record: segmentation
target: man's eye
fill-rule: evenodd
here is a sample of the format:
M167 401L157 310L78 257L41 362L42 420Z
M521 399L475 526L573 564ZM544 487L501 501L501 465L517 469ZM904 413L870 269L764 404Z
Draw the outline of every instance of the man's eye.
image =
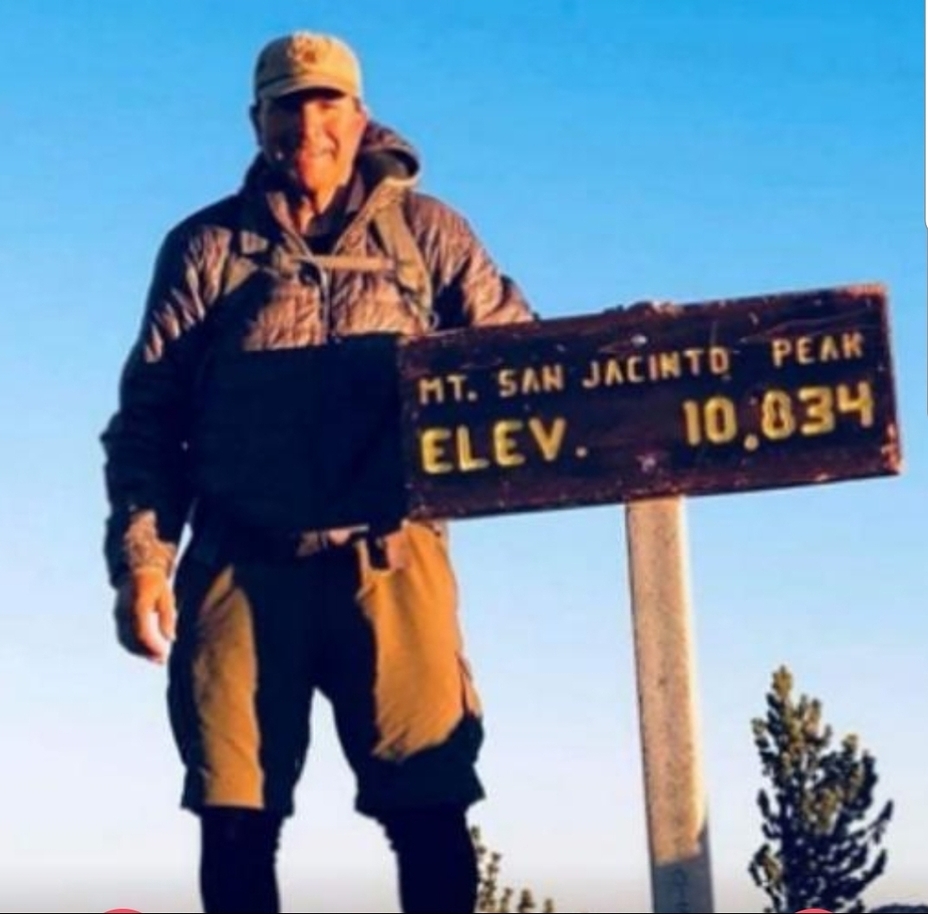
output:
M297 100L288 98L287 96L276 100L272 103L271 110L275 113L285 115L294 115L301 109L302 103Z

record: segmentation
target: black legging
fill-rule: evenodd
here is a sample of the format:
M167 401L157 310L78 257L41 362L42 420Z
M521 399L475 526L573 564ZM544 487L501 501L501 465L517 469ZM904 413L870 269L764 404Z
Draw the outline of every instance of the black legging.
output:
M383 817L382 823L398 860L399 888L402 911L408 914L472 914L476 905L478 873L475 851L468 829L464 810L456 806L395 812ZM254 810L231 808L214 808L202 812L200 883L205 914L279 914L280 904L276 872L276 857L282 823L281 816Z
M200 887L205 914L279 914L280 904L276 873L276 858L282 821L280 816L249 809L229 808L210 808L201 814L201 838Z
M468 828L464 810L456 807L441 807L432 809L411 810L394 814L384 819L383 824L398 861L400 898L402 911L411 914L472 914L476 905L478 876L476 853Z

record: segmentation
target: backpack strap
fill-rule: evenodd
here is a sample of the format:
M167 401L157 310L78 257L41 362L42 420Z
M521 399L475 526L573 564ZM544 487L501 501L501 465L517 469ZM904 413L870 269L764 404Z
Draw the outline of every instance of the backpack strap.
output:
M394 278L407 302L429 330L437 329L437 315L433 307L433 291L430 272L419 245L413 235L406 216L403 197L377 211L372 218L372 223L389 259L393 263Z
M437 315L433 307L433 289L429 268L407 220L403 196L374 212L372 219L372 225L384 249L384 256L342 254L313 256L312 261L324 269L340 269L364 272L386 272L392 274L407 304L430 331L438 328ZM240 230L234 233L231 248L224 262L220 282L220 295L226 295L239 286L255 269L255 265L239 255L263 252L267 245L267 241L246 231L243 238Z

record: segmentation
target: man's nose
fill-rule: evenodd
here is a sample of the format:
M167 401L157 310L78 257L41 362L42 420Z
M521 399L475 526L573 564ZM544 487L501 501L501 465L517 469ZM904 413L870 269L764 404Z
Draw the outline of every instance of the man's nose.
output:
M320 106L312 101L307 101L298 108L296 116L300 130L303 135L310 136L320 127L322 119Z

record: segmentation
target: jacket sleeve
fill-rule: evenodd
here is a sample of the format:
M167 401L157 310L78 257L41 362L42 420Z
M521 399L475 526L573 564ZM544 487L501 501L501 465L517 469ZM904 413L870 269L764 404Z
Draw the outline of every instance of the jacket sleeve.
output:
M433 265L434 298L441 328L446 329L471 326L526 322L538 319L516 282L500 270L465 217L451 207L425 195L420 197L423 251L429 263Z
M109 508L105 531L104 552L110 583L116 586L127 571L144 566L156 566L171 574L192 500L186 473L186 437L188 392L197 358L198 332L204 312L200 243L178 227L167 235L158 252L139 333L123 367L118 394L118 407L100 438L105 452L104 479Z

